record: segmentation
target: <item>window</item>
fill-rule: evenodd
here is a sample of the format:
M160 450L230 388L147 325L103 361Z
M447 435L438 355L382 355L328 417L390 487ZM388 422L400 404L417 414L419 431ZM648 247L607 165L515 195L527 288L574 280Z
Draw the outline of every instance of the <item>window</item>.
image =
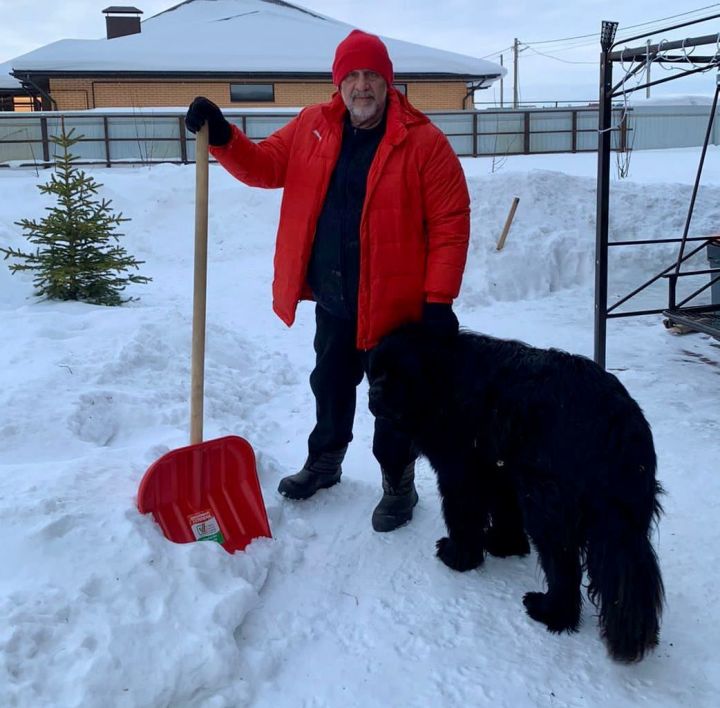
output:
M11 106L6 110L13 110L17 112L28 112L39 109L34 98L29 96L15 96L10 100Z
M407 84L403 83L395 83L394 82L393 87L398 93L405 95L407 95Z
M232 102L274 102L274 84L243 83L230 84L230 97Z

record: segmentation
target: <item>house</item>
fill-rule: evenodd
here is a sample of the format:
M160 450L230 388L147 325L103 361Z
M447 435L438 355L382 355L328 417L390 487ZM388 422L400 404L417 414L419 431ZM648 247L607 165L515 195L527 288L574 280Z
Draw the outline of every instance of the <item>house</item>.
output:
M336 45L352 30L353 26L282 0L187 0L142 21L140 8L114 6L106 8L107 37L95 40L60 40L11 60L12 75L27 92L40 96L43 110L71 110L116 107L175 107L188 105L195 95L204 95L223 107L299 107L327 100L334 91L330 70ZM489 87L507 72L502 66L476 58L384 37L394 64L396 85L420 110L457 110L473 108L474 91Z

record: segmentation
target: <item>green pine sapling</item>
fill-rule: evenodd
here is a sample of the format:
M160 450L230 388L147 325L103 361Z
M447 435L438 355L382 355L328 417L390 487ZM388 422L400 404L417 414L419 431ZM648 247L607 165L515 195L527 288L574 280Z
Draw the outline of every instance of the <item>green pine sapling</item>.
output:
M18 249L0 247L6 259L11 257L25 261L9 265L11 272L33 271L36 295L56 300L76 300L99 305L119 305L132 299L122 297L121 293L129 283L147 284L152 279L128 271L137 269L145 261L138 261L127 253L119 243L120 234L115 231L118 225L130 220L112 211L109 200L95 198L101 185L74 164L78 158L71 153L71 148L82 138L73 136L74 128L66 133L63 125L60 135L49 138L59 149L55 156L54 172L47 184L37 186L43 194L55 195L57 199L55 206L45 208L49 213L39 221L24 219L15 223L23 229L27 239L36 246L35 251L28 253Z

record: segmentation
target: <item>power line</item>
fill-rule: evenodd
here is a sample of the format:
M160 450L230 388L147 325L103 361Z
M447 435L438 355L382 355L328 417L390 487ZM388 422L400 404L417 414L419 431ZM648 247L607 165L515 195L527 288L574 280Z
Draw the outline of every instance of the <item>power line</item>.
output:
M551 49L551 51L558 52L572 51L574 49L595 46L599 37L599 32L551 40L546 40L526 42L522 42L523 48L531 48L531 45L539 45L556 44L561 45ZM693 10L625 27L620 30L621 33L673 19L695 14L711 8L720 6L720 3L714 3ZM488 59L513 50L513 45L504 48L480 57L482 59ZM575 40L592 38L595 41L584 42L572 42ZM537 51L536 53L553 58L557 58ZM587 63L585 62L574 62L566 59L566 63ZM568 45L562 46L568 42L574 43Z
M585 37L594 37L596 41L590 42L574 42L571 44L562 45L563 40L549 40L537 42L521 42L523 49L528 49L537 55L552 59L563 63L572 64L594 64L597 62L591 61L569 60L556 56L558 53L571 51L596 45L598 35L580 35L574 38L565 38L565 42L570 42L574 39L579 39ZM720 5L720 3L715 3L712 5L706 6L690 11L627 27L626 30L666 21L677 17L691 15L708 9ZM535 49L532 45L544 45L553 43L559 45L544 52Z
M720 3L713 3L713 4L701 7L696 9L662 18L626 27L623 28L622 32L632 29L654 24L659 22L695 14L720 5Z
M668 20L694 14L720 5L720 3L713 3L713 4L694 9L683 13L680 13L625 27L622 28L622 32L633 29L643 27ZM588 34L580 35L552 40L544 40L528 42L524 42L524 44L543 44L560 43L572 40L590 38L599 36L599 32Z
M561 62L571 64L590 64L597 65L597 61L578 61L568 60L562 59L553 55L541 52L531 47L526 45L526 48L532 52L538 55L552 59Z
M480 57L480 59L487 59L494 56L497 56L513 49L513 45L511 45L505 48Z
M589 42L579 42L567 45L568 46L550 47L544 47L545 50L559 53L564 52L571 51L588 47L597 47L598 43L596 37L595 41ZM528 43L523 43L529 47L532 46Z
M504 52L513 51L513 105L517 106L519 101L518 68L518 61L519 55L522 51L529 50L535 55L567 64L582 65L597 65L596 61L566 60L555 54L575 50L596 45L599 38L599 33L593 33L552 40L545 40L533 42L521 42L516 38L512 46L486 55L481 58L486 59L497 56L501 56ZM643 27L655 26L649 33L662 31L663 27L656 25L681 17L692 16L712 8L719 7L720 3L714 3L696 9L629 26L622 28L629 38L633 30ZM545 52L535 49L532 45L552 45ZM590 39L593 41L577 41Z
M534 41L530 43L534 44L561 43L567 41L586 38L595 37L599 37L599 32L593 32L595 33L573 36L571 37L561 38L554 40L550 40Z
M575 50L597 44L599 33L580 35L553 40L546 40L534 42L521 42L516 38L513 45L514 65L514 99L513 104L517 107L519 94L518 77L518 63L519 53L527 49L535 55L567 64L584 65L596 65L597 61L585 61L564 59L556 55L557 53ZM656 26L647 33L652 34L665 29L656 25L681 17L687 17L720 6L718 2L689 11L680 13L650 21L633 25L623 28L629 38L632 34L631 30L641 27ZM545 52L535 49L532 45L554 45ZM580 41L588 38L594 38L592 42ZM705 18L701 17L692 19L702 22ZM649 65L647 71L647 79L649 82ZM670 70L678 70L675 66Z
M673 15L623 27L620 31L622 33L634 29L651 25L680 17L691 15L701 12L710 8L717 7L720 3L713 3L713 4L694 9L686 12ZM597 32L595 33L581 35L553 40L547 40L528 42L525 44L540 44L561 43L567 41L578 39L593 38L597 38L600 34Z

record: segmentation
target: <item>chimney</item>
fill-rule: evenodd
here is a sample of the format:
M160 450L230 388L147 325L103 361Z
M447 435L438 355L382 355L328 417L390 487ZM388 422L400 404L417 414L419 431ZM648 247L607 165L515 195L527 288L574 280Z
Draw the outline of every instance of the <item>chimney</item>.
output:
M129 35L141 33L140 15L142 11L134 7L124 6L111 6L102 11L106 16L106 23L107 39L111 39Z

